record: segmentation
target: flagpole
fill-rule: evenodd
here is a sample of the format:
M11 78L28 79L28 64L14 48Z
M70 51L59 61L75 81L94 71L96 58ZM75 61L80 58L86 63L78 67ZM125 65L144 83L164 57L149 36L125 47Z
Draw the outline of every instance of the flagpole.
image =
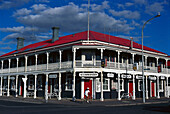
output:
M87 39L89 43L89 10L90 4L90 0L88 0L88 34L87 32L88 36Z

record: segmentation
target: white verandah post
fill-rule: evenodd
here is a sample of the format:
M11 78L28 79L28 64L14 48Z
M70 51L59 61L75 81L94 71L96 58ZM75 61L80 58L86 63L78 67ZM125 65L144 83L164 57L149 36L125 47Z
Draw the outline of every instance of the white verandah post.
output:
M45 99L47 103L48 97L48 74L46 74L46 78L45 89Z
M136 96L135 95L135 75L133 73L133 98L131 99L135 100Z
M118 100L121 100L120 93L120 73L118 73Z
M16 83L15 94L16 97L18 97L18 75L16 75L16 81L15 79Z
M10 82L10 76L8 76L8 87L7 92L7 96L10 96L9 90Z
M58 100L61 100L61 72L59 72L59 95Z
M1 81L0 92L0 96L2 96L2 85L3 77L1 77Z
M35 74L34 79L34 99L36 99L36 95L37 89L36 84L37 86L37 74Z

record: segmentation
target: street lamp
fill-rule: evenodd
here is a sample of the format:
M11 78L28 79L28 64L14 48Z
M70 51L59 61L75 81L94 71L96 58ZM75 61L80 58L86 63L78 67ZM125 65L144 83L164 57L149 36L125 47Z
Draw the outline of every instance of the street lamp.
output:
M145 103L145 89L144 76L144 62L143 49L143 30L145 26L147 23L155 18L160 17L160 12L158 12L158 14L145 22L142 28L142 70L143 84L143 103Z

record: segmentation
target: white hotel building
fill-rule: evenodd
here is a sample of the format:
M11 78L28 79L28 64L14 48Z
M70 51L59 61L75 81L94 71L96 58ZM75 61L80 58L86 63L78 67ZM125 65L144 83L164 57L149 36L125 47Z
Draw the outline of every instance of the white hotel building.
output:
M121 100L126 93L134 99L142 97L142 60L141 45L134 41L92 31L89 32L89 40L87 40L87 31L60 37L58 37L59 29L58 27L53 27L53 35L52 39L29 45L24 47L24 38L17 38L18 41L17 46L17 50L11 52L0 56L0 96L13 96L18 97L18 96L38 98L36 97L44 97L46 100L50 97L57 97L59 101L63 98L70 98L74 97L78 99L84 98L84 91L88 86L90 89L90 93L94 99L101 99L102 102L105 99L116 99ZM170 67L170 57L164 53L144 46L144 64L145 88L146 99L154 97L160 98L161 97L169 97L170 77L170 69L168 69L168 63ZM137 70L134 70L134 65L136 65Z

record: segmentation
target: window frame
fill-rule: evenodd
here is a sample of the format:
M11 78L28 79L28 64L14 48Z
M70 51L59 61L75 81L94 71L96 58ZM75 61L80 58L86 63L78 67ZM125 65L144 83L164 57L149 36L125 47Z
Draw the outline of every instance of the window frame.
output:
M120 91L124 91L124 79L120 79L120 87L122 86L123 87L118 89L120 89Z
M15 79L13 80L10 79L10 88L13 92L16 88Z
M33 76L29 76L28 83L28 90L34 90L34 85L35 81L34 83L34 77ZM32 81L32 84L31 83ZM32 89L31 87L32 86Z
M163 92L163 84L164 86L163 80L159 80L159 92Z
M73 81L72 76L71 78L69 74L68 76L66 76L65 89L65 91L73 91L73 87L71 86L73 86L72 79ZM68 82L69 82L69 83L68 84ZM70 87L72 88L69 88Z
M103 91L105 92L106 91L110 91L110 79L108 78L103 78ZM95 84L96 88L96 92L101 92L101 83L100 78L96 78L96 83ZM107 80L108 82L106 85L104 82L104 80ZM104 86L107 85L108 89L104 89Z
M142 80L138 80L138 91L143 91L142 87L144 86L142 85L143 83L143 81ZM142 82L142 83L141 83L141 82Z
M43 76L37 76L37 90L43 90L42 77Z
M103 91L110 91L110 79L108 78L103 78ZM106 84L104 84L104 80L107 80L109 82ZM104 86L107 85L108 89L104 89Z
M111 90L118 90L118 82L113 80L111 80Z
M100 78L96 78L96 83L95 84L96 88L96 92L101 92L101 85Z

